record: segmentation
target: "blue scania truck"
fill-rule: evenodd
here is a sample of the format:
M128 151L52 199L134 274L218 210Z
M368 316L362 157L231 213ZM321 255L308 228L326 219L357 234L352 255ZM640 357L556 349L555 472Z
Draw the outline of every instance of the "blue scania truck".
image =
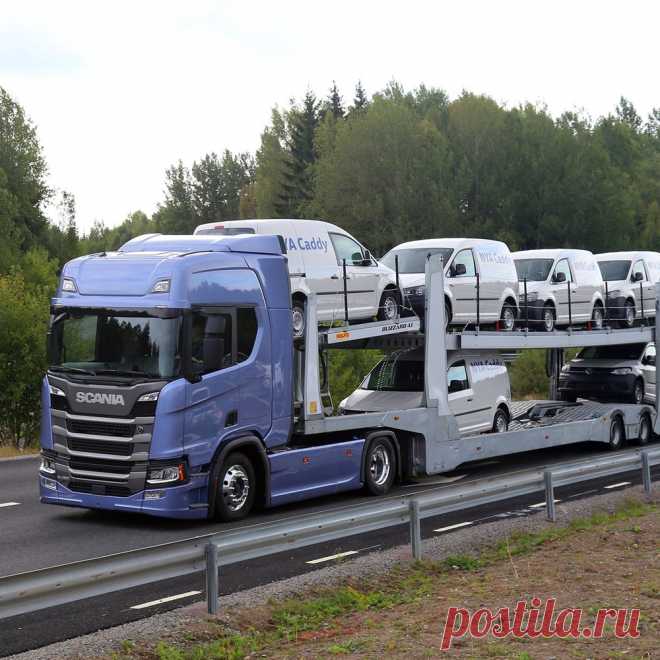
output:
M65 265L51 310L48 344L49 365L42 389L40 492L42 503L183 518L240 519L256 506L271 506L364 487L374 494L386 494L397 479L441 473L469 460L588 440L600 441L616 449L626 438L647 437L658 420L649 406L612 406L559 404L526 407L525 420L511 420L513 431L462 438L448 406L447 349L514 351L524 347L551 348L557 357L563 347L653 341L654 328L613 331L535 333L469 332L445 334L444 305L432 293L444 291L442 262L428 258L426 277L427 302L425 332L420 334L418 317L318 330L313 295L308 299L305 340L293 340L290 290L285 247L276 235L178 236L148 235L131 240L118 251L79 257ZM328 361L323 358L328 349L376 347L384 350L415 346L425 351L423 406L408 410L333 416L323 402ZM556 377L562 361L554 358Z

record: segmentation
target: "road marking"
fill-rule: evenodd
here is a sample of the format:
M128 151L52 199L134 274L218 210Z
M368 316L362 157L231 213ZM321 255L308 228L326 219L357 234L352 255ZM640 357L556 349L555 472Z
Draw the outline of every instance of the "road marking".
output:
M0 503L0 508L15 506L16 506L21 504L18 502L8 502L6 503Z
M608 485L603 488L607 489L612 489L622 487L629 485L631 485L631 482L621 482L613 484Z
M337 559L342 558L353 555L358 554L358 551L352 550L354 551L347 551L329 556L307 561L306 563L312 565L334 560Z
M201 594L201 591L190 591L184 593L167 597L141 604L133 606L129 609L133 609L137 610L152 607L161 604L166 603L185 598Z
M541 508L546 506L546 502L541 502L539 503L533 504L528 507L530 508ZM556 503L560 503L562 501L558 499L554 499L555 504Z
M473 521L468 521L459 523L440 528L432 530L437 533L441 533L473 524Z

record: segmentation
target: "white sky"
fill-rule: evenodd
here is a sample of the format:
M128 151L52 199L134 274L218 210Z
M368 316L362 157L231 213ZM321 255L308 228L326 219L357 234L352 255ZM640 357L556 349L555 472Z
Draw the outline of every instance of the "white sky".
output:
M454 98L462 89L488 94L510 106L526 100L545 103L555 115L567 109L583 109L593 117L613 112L621 94L631 99L644 119L651 107L660 105L659 43L660 3L654 1L529 0L381 1L246 0L124 1L23 0L16 2L0 1L0 84L23 106L36 124L49 166L51 185L75 193L79 226L86 231L96 218L114 226L137 208L151 214L163 197L165 168L180 158L187 164L211 151L255 151L274 104L285 105L291 97L301 98L308 87L324 97L334 78L348 103L359 78L370 94L394 78L410 89L422 83L444 89Z

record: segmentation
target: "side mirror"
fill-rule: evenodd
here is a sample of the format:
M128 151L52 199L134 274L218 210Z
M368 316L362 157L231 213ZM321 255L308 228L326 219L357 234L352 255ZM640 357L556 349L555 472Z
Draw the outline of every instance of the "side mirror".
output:
M638 271L633 274L632 279L633 282L639 282L643 280L643 274L640 272Z
M455 264L452 268L452 276L464 276L466 273L466 265L462 263L457 263L459 264Z
M351 255L351 261L352 265L363 265L364 258L362 253L360 252L356 252Z
M556 283L562 283L566 281L566 274L563 272L558 272L554 274L553 278L553 282Z
M644 358L643 363L644 365L649 366L656 366L656 356L649 355Z

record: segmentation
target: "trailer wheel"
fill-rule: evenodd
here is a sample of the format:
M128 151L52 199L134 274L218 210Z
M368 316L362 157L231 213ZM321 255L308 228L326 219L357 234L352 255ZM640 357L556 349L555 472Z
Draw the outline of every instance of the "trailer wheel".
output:
M638 435L638 443L643 446L648 444L651 439L653 434L653 430L651 420L649 414L643 414L641 418L640 423Z
M625 442L625 431L623 423L620 417L618 416L611 421L610 432L609 447L611 451L616 451L622 448Z
M232 452L224 460L213 476L212 483L215 490L215 512L218 519L224 521L232 521L241 519L248 515L254 503L256 488L255 472L251 462L247 456L240 452Z
M492 432L497 433L508 432L509 419L506 411L499 407L495 414L492 428Z
M365 459L365 487L370 494L377 495L382 495L387 493L393 485L396 474L396 454L393 446L389 439L385 437L378 437L370 443Z

